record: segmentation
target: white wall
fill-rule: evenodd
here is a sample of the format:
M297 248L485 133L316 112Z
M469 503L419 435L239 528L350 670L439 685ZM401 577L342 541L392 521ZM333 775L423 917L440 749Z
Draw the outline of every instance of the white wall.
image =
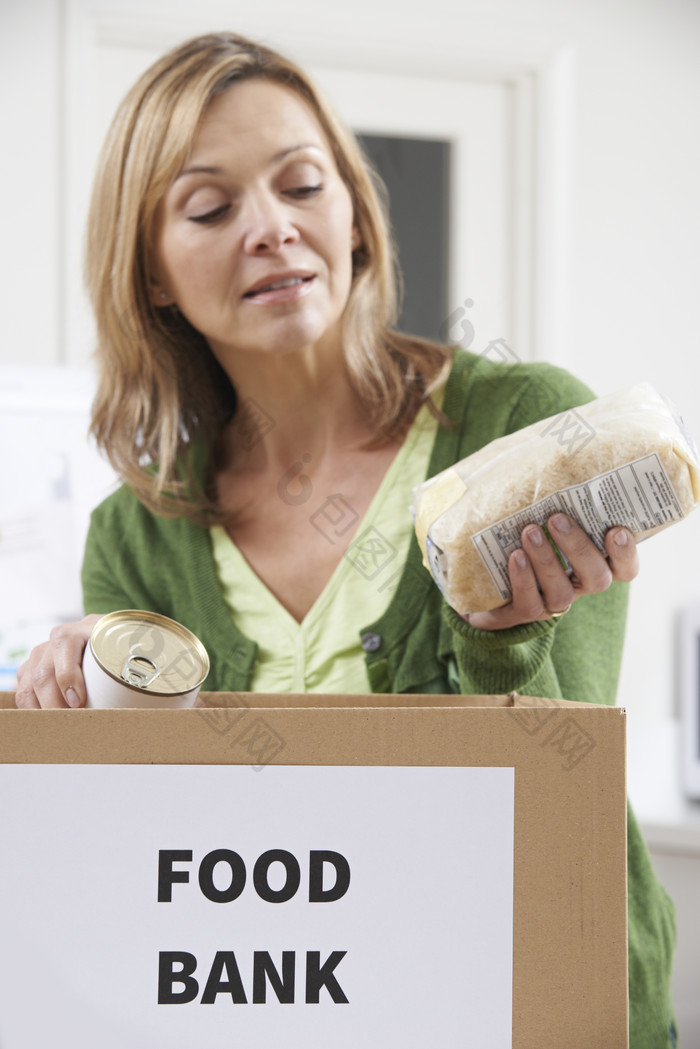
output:
M700 439L700 364L692 350L697 339L697 302L700 277L700 202L697 189L700 175L700 5L687 0L581 5L573 23L577 44L577 103L574 284L574 338L569 366L596 389L605 392L638 377L648 379L675 401L696 438ZM643 571L634 586L620 699L632 717L652 717L677 710L677 681L675 664L676 616L686 603L700 600L699 546L700 514L640 548ZM599 19L583 13L599 10Z
M5 0L0 5L0 126L1 130L0 195L3 201L2 246L0 253L0 315L3 319L3 335L0 344L0 362L48 362L55 357L60 322L57 271L61 214L59 170L60 144L60 5L54 0Z
M566 248L560 264L570 275L570 302L557 295L558 337L547 355L575 372L602 394L644 377L675 399L692 431L700 437L700 362L695 358L697 289L700 285L700 141L697 106L700 95L700 5L691 0L435 0L429 5L408 0L398 10L391 0L359 0L337 8L322 0L270 0L264 5L202 0L193 15L190 0L146 0L132 9L153 25L153 35L174 41L195 30L228 27L261 37L298 57L326 55L328 65L352 62L370 67L405 69L407 54L419 72L510 62L521 54L568 63L571 111L570 193L560 202L560 243ZM104 9L129 26L129 7L100 0L6 0L0 7L0 89L3 100L4 160L0 168L0 190L5 204L0 298L4 329L0 362L69 360L69 349L60 342L65 293L56 262L61 236L63 86L71 71L63 66L81 11ZM649 719L676 711L675 620L681 606L700 597L696 568L700 531L700 514L642 546L643 572L635 583L620 699L634 717ZM544 300L557 287L555 271L539 291Z

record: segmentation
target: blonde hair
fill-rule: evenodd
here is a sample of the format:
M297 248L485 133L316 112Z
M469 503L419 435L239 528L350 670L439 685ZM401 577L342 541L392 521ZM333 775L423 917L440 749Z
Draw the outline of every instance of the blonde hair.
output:
M184 165L202 116L213 99L233 84L255 77L273 80L297 92L311 108L329 141L338 170L350 193L362 244L353 253L353 280L342 326L347 371L366 413L375 445L402 433L447 366L451 353L446 347L395 332L398 278L382 186L355 139L301 69L270 49L230 33L218 33L192 39L163 56L142 75L119 107L101 152L89 214L86 265L86 278L97 323L98 388L93 409L92 433L119 475L149 508L163 514L204 514L216 521L217 508L202 486L195 483L194 448L211 461L220 432L236 411L236 393L202 337L181 314L154 306L149 293L155 225L159 204Z

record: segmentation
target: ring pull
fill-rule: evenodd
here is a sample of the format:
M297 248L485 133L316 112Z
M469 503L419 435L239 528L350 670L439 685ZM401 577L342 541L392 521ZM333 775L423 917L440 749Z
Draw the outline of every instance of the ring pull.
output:
M148 657L137 652L130 652L124 662L121 672L122 679L130 685L141 688L145 688L159 675L160 670L156 663Z

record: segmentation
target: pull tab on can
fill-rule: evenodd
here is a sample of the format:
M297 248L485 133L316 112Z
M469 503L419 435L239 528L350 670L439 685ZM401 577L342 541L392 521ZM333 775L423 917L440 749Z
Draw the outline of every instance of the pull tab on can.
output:
M136 650L130 652L123 664L121 671L121 677L127 684L140 688L147 688L160 673L160 669L153 660Z

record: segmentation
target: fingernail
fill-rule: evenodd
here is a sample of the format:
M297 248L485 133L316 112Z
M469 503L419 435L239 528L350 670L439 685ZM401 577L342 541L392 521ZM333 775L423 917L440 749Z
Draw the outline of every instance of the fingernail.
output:
M76 708L80 706L80 699L78 695L74 689L70 688L66 691L65 696L66 701L69 707Z
M522 550L518 549L514 555L515 560L519 568L526 569L528 565L528 561L526 555Z
M614 536L614 543L618 546L624 547L628 545L629 539L628 533L624 529L620 529Z
M557 531L565 534L571 532L572 528L571 520L566 516L562 514L556 514L552 520L552 524Z
M537 546L543 545L544 541L544 535L542 531L539 527L535 526L528 530L528 537L533 544Z

